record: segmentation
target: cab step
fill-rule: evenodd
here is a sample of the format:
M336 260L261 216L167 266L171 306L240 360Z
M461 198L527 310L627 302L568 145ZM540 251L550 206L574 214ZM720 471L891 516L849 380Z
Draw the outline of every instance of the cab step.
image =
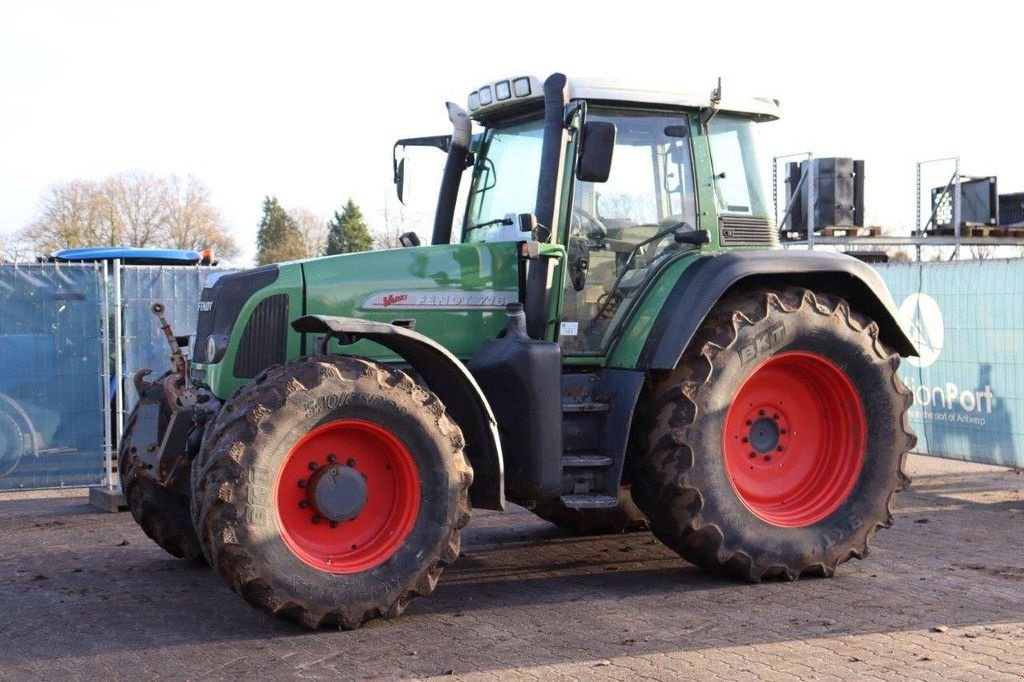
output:
M608 412L610 409L610 404L602 402L562 402L562 409L563 413L595 413Z
M613 457L593 454L583 454L575 453L573 454L564 454L562 458L562 466L574 468L587 467L610 467L614 462Z
M576 509L601 509L614 508L618 506L618 498L606 495L584 495L574 494L572 495L564 495L560 498L565 506Z

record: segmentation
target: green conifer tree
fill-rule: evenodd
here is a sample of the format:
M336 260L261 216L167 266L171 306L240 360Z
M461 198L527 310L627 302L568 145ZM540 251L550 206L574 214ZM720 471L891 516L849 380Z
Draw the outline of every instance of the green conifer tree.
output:
M336 210L328 226L328 233L326 255L367 251L373 247L373 239L359 207L349 198L340 215Z
M263 205L263 215L259 225L257 237L257 263L261 265L303 258L306 253L299 227L295 221L280 205L276 197L267 196Z

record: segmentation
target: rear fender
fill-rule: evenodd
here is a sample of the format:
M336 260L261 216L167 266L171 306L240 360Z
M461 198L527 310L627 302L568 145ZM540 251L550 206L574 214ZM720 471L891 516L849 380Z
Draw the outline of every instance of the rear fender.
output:
M473 507L500 510L504 509L503 458L496 422L488 402L477 384L463 363L432 339L408 329L385 323L353 318L318 315L306 315L292 322L293 329L298 332L323 336L325 340L333 337L346 346L364 338L386 347L404 359L419 375L440 399L462 430L466 440L466 453L474 472L474 482L469 491Z
M875 270L863 262L841 254L822 252L776 250L772 251L739 251L697 260L683 272L651 327L637 364L639 369L672 369L676 366L697 329L718 301L728 294L743 289L764 286L799 286L845 298L852 308L870 317L878 326L881 339L902 356L917 356L917 350L900 325L892 297L884 282Z

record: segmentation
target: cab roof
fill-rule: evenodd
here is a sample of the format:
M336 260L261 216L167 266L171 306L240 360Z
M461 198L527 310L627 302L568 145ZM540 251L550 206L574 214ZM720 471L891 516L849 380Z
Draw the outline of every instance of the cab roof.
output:
M680 108L701 109L711 105L710 91L703 95L629 81L604 78L579 77L568 79L569 99L584 99L597 102L639 104ZM513 109L518 109L529 103L535 103L543 100L543 81L533 76L517 76L482 85L469 94L469 107L472 117L479 121L495 118ZM780 117L779 102L771 97L732 96L726 86L724 95L718 106L720 111L742 114L761 121L774 120ZM499 100L499 94L509 94Z

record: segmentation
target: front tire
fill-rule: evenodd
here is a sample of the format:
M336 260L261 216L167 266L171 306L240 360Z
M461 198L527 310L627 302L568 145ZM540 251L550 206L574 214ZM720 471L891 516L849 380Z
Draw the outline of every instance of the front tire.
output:
M198 565L205 565L205 559L191 520L188 497L163 486L148 473L139 470L144 465L135 454L133 434L142 413L146 413L146 418L158 420L157 433L163 435L170 415L170 408L166 404L162 383L169 373L166 373L144 390L126 422L124 432L119 444L118 473L125 501L133 517L148 537L168 553L177 558L183 558Z
M462 432L447 416L440 400L401 371L363 359L339 356L301 358L263 373L231 399L209 430L192 471L192 516L208 559L235 591L260 610L311 628L330 626L354 628L373 617L397 617L413 597L432 593L442 569L458 558L461 528L469 521L468 491L473 474L464 456Z
M899 359L878 337L878 327L837 297L794 289L750 291L720 303L703 323L677 367L648 389L642 413L649 419L636 444L637 474L632 491L639 507L651 518L653 534L691 563L753 581L769 578L795 579L802 574L832 575L840 563L867 555L869 541L879 529L891 526L894 497L910 483L903 469L906 455L916 442L906 417L913 398L896 374Z

